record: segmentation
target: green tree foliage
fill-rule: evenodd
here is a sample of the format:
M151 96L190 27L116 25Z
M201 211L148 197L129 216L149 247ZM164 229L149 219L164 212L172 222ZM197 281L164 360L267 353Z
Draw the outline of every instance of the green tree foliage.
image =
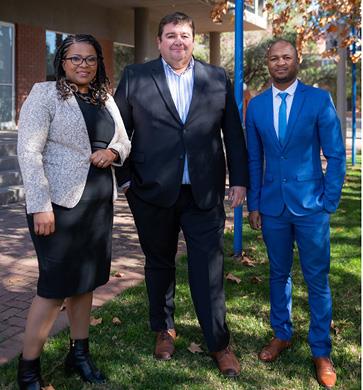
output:
M120 80L122 72L126 65L134 63L134 48L130 46L122 45L115 42L113 46L114 56L114 76L113 85L117 86Z
M336 72L336 64L331 60L323 59L317 52L316 44L312 42L302 56L302 60L300 64L299 79L305 83L312 85L316 85L327 89L335 96ZM244 52L244 79L249 88L256 91L260 91L266 88L269 84L270 77L266 65L266 56L267 50L274 38L266 38L257 44L247 47ZM295 33L285 34L284 38L294 44L295 40Z
M300 69L299 78L304 82L311 85L317 85L321 87L326 88L335 96L336 72L336 65L334 61L322 58L317 52L316 44L312 41L307 48L306 53L303 54ZM273 37L261 39L258 43L248 45L244 50L244 81L250 90L259 92L268 87L270 78L266 64L266 56L267 50L273 39ZM226 70L232 80L234 79L234 37L233 33L225 33L221 35L221 64ZM285 34L283 38L288 40L294 44L296 38L294 31Z
M209 34L196 34L195 39L194 51L193 54L196 59L206 62L209 62Z

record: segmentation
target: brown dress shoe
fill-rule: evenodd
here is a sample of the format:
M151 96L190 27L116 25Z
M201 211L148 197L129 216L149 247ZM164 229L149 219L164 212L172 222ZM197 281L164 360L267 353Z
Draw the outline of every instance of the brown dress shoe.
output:
M176 333L175 329L169 329L167 330L163 330L157 333L155 349L154 353L154 357L159 360L170 360L175 351L174 342L176 338Z
M282 340L278 338L274 337L269 344L262 349L258 356L261 361L266 362L271 362L275 361L282 351L290 347L291 345L291 341L286 340Z
M313 359L315 367L317 380L320 385L329 390L335 386L336 382L336 374L334 366L330 358L328 357L318 357Z
M219 370L224 376L232 378L239 376L241 370L239 361L237 359L234 353L228 347L218 352L212 352L211 355L216 363Z

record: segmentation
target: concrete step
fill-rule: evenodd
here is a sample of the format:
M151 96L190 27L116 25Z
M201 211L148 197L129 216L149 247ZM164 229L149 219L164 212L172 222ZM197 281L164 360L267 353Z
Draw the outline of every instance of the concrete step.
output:
M6 131L0 130L0 142L7 141L14 141L16 142L18 134L19 133L15 130L13 131Z
M17 154L17 145L16 141L0 141L0 155L1 157L16 156Z
M18 186L0 187L0 206L18 202L24 201L25 197L24 190L23 186L19 185Z
M17 158L17 131L0 131L0 206L22 201L24 201L24 189L22 185L22 179L19 170L19 166Z
M0 188L9 186L18 185L22 184L22 178L20 172L15 170L0 170Z
M6 170L4 171L11 170L19 170L19 165L18 160L16 156L12 156L8 157L4 156L6 157L0 157L0 171Z

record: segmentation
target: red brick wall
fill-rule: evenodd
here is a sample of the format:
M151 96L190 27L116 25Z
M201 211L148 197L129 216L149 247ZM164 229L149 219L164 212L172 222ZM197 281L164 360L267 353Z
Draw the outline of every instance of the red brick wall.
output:
M16 117L17 121L22 104L30 91L34 83L46 80L46 42L45 29L40 27L18 24L16 25L15 60ZM113 42L109 40L101 39L99 41L102 47L106 72L112 84L113 80Z
M18 119L19 112L22 104L29 92L33 84L40 81L45 81L46 77L46 45L45 28L19 24L16 24L16 30L15 55L16 109L16 119Z
M105 66L106 70L106 73L111 83L111 86L114 87L113 84L113 42L109 40L102 39L98 39L99 42L102 48L104 59Z

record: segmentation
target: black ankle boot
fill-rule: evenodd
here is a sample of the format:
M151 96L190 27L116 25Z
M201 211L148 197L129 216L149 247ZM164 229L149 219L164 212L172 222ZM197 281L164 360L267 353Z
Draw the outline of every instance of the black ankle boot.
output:
M67 371L74 371L78 373L81 377L83 381L91 383L100 384L106 383L106 379L104 375L97 369L91 359L89 352L89 348L88 337L87 339L75 340L70 339L70 350L66 358L65 363L65 367Z
M40 358L32 360L24 360L21 354L19 358L18 368L17 379L20 390L40 390L44 385L41 377Z

